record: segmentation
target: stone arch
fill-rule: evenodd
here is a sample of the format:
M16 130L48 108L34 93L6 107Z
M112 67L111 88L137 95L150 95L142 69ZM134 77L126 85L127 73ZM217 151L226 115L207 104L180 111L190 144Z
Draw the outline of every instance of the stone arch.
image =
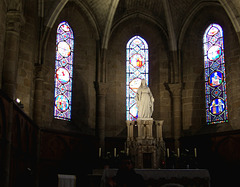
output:
M147 14L137 13L130 14L122 19L117 21L113 26L109 43L109 52L106 56L107 82L110 86L106 95L106 126L107 128L106 133L113 132L117 134L117 136L122 136L125 129L122 128L126 118L126 81L126 44L132 37L137 35L142 37L149 44L150 74L149 85L152 90L155 100L154 112L153 117L158 119L160 115L164 116L165 121L165 114L159 114L163 111L164 105L159 106L164 98L159 95L164 95L165 89L163 85L168 79L168 56L167 51L169 50L168 43L168 38L166 30L163 29L162 25ZM112 124L109 119L114 119Z
M238 18L240 17L239 12L236 7L237 7L236 2L239 2L237 1L234 3L233 1L225 0L219 0L229 17L231 21L236 32L240 32L240 22ZM238 36L239 38L239 35ZM240 38L239 39L240 41Z
M178 39L178 49L180 49L181 51L183 40L184 42L184 38L186 34L187 30L189 27L189 26L194 18L197 14L203 7L210 6L210 5L213 6L222 6L218 3L214 2L201 2L196 5L196 6L191 9L193 10L188 12L190 12L189 15L186 16L186 19L185 19L180 32Z
M232 62L231 56L232 58L231 49L237 49L239 44L238 40L235 38L237 37L235 31L231 22L223 7L218 3L199 3L191 12L190 18L185 22L180 33L179 38L178 47L181 51L181 58L180 65L182 74L182 78L184 85L182 100L183 106L182 105L183 128L184 130L188 129L192 131L192 132L197 131L204 125L206 125L205 104L205 96L204 89L205 87L203 65L204 60L203 53L203 35L206 29L211 23L215 23L220 24L224 31L224 38L225 48L224 52L226 55L226 76L235 62L237 61ZM236 87L235 85L234 88L232 82L233 77L227 77L227 91L228 97L230 93L233 95L228 99L228 109L233 103L233 98L237 98L239 96L234 95ZM229 121L231 125L234 118L230 118L233 114L236 115L237 111L229 111ZM206 16L207 11L211 16ZM235 72L236 67L232 68Z
M108 18L106 22L106 26L104 32L102 46L102 48L106 48L106 50L108 46L108 42L110 37L112 22L113 21L116 10L119 0L116 0L112 2L112 5L109 12Z
M42 64L45 58L45 53L47 46L49 36L52 29L59 15L68 2L71 2L68 0L63 0L55 3L55 6L53 6L49 14L46 19L46 25L45 29L42 34L42 38L40 42L39 60L39 64ZM100 35L99 37L100 30L99 32L99 27L95 18L89 8L82 2L76 0L74 1L70 1L76 4L85 14L89 21L91 26L94 30L96 39L99 39Z
M112 25L112 27L111 31L110 36L114 33L115 29L117 29L122 23L127 21L133 18L138 17L148 21L153 24L157 26L162 33L163 33L166 38L169 38L167 32L167 31L161 23L159 23L159 21L152 17L148 15L143 13L138 12L136 13L130 14L124 17L124 18L120 20L119 19L117 23Z

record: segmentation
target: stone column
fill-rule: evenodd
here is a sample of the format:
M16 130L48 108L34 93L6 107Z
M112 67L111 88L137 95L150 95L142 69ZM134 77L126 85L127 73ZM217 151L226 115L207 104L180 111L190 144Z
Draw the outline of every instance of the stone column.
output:
M43 76L46 71L43 66L43 65L38 64L36 65L35 66L35 82L34 99L34 103L33 118L35 122L38 126L42 126L42 105L43 87Z
M107 88L107 84L103 82L95 82L96 96L97 107L96 110L96 135L99 139L99 143L101 148L102 148L103 154L105 151L105 108L106 100L105 102Z
M15 100L16 83L17 75L17 71L19 56L19 38L21 26L24 22L23 14L19 11L13 7L12 11L8 11L7 13L6 20L6 28L5 39L3 68L2 79L2 87L3 91L7 94L9 98ZM12 128L13 122L13 109L14 103L10 102L8 114L8 119L6 139L7 139L6 149L4 155L5 162L3 170L3 182L2 186L4 187L8 187L10 183L10 179L11 151Z
M156 136L157 140L162 141L163 141L163 137L162 130L164 120L157 120L155 121L156 125Z
M12 99L15 99L17 71L19 56L19 40L20 30L21 26L24 22L23 14L21 12L17 11L8 11L7 14L7 25L6 29L5 46L5 50L3 68L3 89L6 94Z
M140 137L140 139L144 138L144 127L142 123L140 122L142 121L137 121L138 137L137 135L138 140Z
M127 140L133 140L133 135L134 137L133 132L134 128L133 130L134 125L134 121L130 121L128 120L126 121L127 127Z
M181 111L182 107L181 103L182 85L181 83L178 83L174 84L167 84L168 88L167 88L170 94L172 102L172 116L173 130L172 130L175 142L175 148L176 150L179 146L179 138L181 137L182 129L182 124Z
M151 139L153 138L152 133L153 120L150 120L146 121L146 130L147 130L146 134L146 138Z

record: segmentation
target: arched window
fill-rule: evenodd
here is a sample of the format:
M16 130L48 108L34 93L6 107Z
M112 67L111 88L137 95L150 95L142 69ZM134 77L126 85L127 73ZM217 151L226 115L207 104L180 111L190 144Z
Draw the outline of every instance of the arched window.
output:
M147 84L148 84L149 80L149 64L148 49L148 45L147 43L142 37L138 36L133 36L128 42L126 46L126 119L132 121L136 120L138 116L136 103L135 98L138 89L141 83L141 79L145 79Z
M63 21L58 25L56 37L56 48L55 71L55 95L54 114L54 118L66 120L70 120L71 118L72 87L73 67L73 57L74 39L73 32L71 28L67 22Z
M206 107L206 120L207 124L211 124L227 122L228 120L227 96L226 89L225 61L224 58L224 48L223 31L220 25L216 24L210 24L206 30L203 37L204 56L205 78L205 85Z

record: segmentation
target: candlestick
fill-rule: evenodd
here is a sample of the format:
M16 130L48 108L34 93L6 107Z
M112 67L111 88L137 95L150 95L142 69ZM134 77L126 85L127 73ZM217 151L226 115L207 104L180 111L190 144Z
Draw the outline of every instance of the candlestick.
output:
M178 159L180 156L180 150L181 149L177 148L177 153Z
M197 148L194 148L194 155L196 159L197 156Z
M169 148L167 148L167 158L169 158Z
M101 148L99 148L99 157L101 157Z
M114 148L114 157L116 157L116 148Z

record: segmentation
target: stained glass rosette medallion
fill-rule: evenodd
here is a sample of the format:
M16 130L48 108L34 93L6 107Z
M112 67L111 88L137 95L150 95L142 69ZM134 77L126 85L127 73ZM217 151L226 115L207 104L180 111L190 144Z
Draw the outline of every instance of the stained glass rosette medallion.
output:
M54 117L58 119L69 120L71 119L71 106L72 94L73 60L73 55L74 39L73 32L71 28L67 22L61 22L57 28L56 47L55 73L55 96L54 113Z
M135 121L137 119L138 115L138 111L135 99L137 91L141 83L141 80L145 78L147 85L148 83L149 61L148 56L148 45L144 39L139 36L135 36L129 40L126 46L126 119L131 121Z
M206 106L206 120L207 124L213 124L227 122L228 120L227 100L226 85L225 65L224 54L224 50L223 31L220 25L216 24L211 24L206 30L203 38L204 52L205 77L205 84Z

